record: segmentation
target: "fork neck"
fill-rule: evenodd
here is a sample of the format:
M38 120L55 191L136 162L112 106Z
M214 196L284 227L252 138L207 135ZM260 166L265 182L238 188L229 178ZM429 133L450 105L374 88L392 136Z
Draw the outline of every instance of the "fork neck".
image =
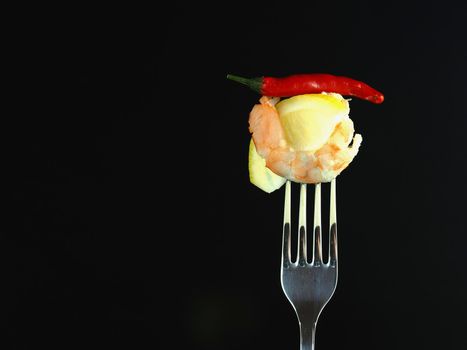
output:
M316 322L312 322L314 323L304 325L304 324L300 323L300 350L314 350L315 348L315 338L316 326Z

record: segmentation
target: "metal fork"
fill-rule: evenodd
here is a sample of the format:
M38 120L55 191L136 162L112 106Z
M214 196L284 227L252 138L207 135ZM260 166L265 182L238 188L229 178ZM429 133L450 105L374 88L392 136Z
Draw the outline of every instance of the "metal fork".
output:
M281 283L283 291L295 310L300 326L300 350L315 350L315 334L317 321L321 312L334 293L337 283L337 233L336 210L336 183L334 179L331 183L330 200L330 236L328 250L328 262L323 262L321 238L321 184L315 184L314 224L313 235L313 256L310 262L307 258L306 215L306 202L307 184L301 184L300 193L299 222L297 260L292 261L290 244L291 238L291 185L289 180L286 184L285 195L283 237L281 275Z

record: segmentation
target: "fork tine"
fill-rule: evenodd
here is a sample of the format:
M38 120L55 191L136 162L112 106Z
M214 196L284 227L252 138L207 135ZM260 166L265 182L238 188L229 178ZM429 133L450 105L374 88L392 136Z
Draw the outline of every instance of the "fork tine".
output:
M285 190L284 211L283 234L282 258L283 266L287 267L291 261L291 254L290 239L291 213L290 215L291 207L291 192L290 185L291 187L290 181L287 180Z
M313 252L314 250L313 259L313 265L320 265L323 263L322 258L321 235L321 184L315 184L315 192L314 215L314 245Z
M306 203L307 185L302 183L300 187L300 197L299 218L299 222L298 247L297 251L298 253L297 260L300 266L305 266L307 262L307 249L306 226Z
M331 183L330 206L330 246L329 261L331 266L337 266L337 226L336 203L336 179L333 179Z

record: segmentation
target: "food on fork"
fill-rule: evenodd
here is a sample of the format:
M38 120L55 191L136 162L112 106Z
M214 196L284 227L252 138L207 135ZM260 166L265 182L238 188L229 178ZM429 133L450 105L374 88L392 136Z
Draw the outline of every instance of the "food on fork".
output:
M362 138L358 133L354 136L354 128L352 120L348 117L349 109L348 102L340 94L328 93L299 95L286 99L276 104L277 99L266 97L260 99L261 103L254 106L250 114L249 127L255 147L250 147L250 153L257 154L264 161L264 165L261 169L255 162L258 157L250 155L250 178L253 184L268 192L278 188L288 179L296 182L309 183L329 182L347 167L357 154ZM267 178L268 169L277 176L285 180L281 182L273 176ZM353 144L349 146L353 138Z
M329 182L339 175L352 161L358 152L362 139L360 134L354 134L354 125L349 116L349 102L341 95L349 95L364 99L374 103L381 103L384 99L382 94L365 84L349 78L332 76L327 74L307 74L280 78L263 78L247 79L229 75L228 78L249 86L263 95L250 112L249 121L249 130L252 135L249 151L249 167L250 181L256 186L269 193L279 188L288 180L301 183L314 183ZM279 97L290 97L280 101Z

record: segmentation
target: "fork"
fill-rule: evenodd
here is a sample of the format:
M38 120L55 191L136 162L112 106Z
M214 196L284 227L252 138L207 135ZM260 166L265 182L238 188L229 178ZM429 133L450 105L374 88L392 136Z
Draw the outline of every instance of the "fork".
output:
M336 179L331 181L330 200L330 235L327 262L323 262L321 235L321 184L315 184L314 218L313 241L312 251L313 255L310 262L307 258L306 213L306 204L307 184L301 184L300 191L299 222L297 258L293 262L291 256L291 183L287 180L285 192L284 217L281 274L281 283L283 291L295 310L300 325L300 350L315 350L315 335L318 318L323 309L331 298L336 288L338 275L337 266L337 233L336 210Z

